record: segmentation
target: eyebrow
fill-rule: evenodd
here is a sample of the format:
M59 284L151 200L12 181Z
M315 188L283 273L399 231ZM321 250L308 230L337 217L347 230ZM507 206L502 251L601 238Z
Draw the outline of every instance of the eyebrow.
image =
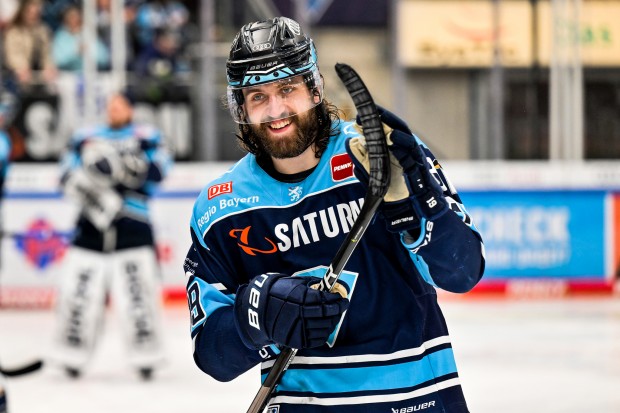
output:
M252 88L245 88L244 91L245 92L247 93L258 92L262 91L262 89L258 87L254 87Z

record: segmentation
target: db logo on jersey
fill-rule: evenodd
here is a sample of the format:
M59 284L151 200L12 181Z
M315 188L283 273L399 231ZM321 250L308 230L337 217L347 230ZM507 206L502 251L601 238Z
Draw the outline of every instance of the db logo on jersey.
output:
M348 154L344 153L345 154L341 154L333 156L330 161L331 168L331 172L333 181L340 181L344 180L353 176L353 164Z
M215 185L214 185L208 188L208 198L209 200L220 195L227 193L231 193L232 191L232 181L224 183Z

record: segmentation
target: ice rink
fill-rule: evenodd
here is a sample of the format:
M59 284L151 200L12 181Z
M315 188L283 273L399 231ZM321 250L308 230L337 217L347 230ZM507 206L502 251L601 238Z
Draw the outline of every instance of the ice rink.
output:
M598 297L549 300L467 299L443 299L443 308L450 327L463 387L472 413L581 413L586 412L609 413L620 412L620 298L602 298ZM91 367L79 381L71 380L50 366L38 373L7 380L10 413L104 413L117 412L140 413L232 413L245 412L259 385L258 372L256 368L230 383L218 383L201 373L192 362L186 308L179 306L165 308L165 324L168 361L152 382L140 382L136 374L125 366L118 326L113 312L109 312L103 340ZM44 353L49 342L52 315L50 311L21 311L4 309L0 311L0 357L5 367L12 367L34 359Z

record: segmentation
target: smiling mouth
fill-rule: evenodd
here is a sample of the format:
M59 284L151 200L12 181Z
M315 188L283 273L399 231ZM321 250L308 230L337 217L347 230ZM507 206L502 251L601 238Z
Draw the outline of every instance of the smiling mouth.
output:
M269 124L269 128L273 130L277 130L282 129L286 127L291 124L291 123L290 119L283 119L276 121L272 122Z

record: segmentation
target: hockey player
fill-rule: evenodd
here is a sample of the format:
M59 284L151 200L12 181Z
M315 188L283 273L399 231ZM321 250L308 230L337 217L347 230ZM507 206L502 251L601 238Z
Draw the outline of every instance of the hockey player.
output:
M12 119L16 104L17 98L14 88L11 87L10 82L6 77L5 73L0 72L0 197L2 197L4 192L4 185L10 159L11 143L8 135L6 132L6 128ZM8 412L5 381L3 373L0 371L0 413L4 413ZM2 215L0 210L0 234L4 229ZM0 310L2 307L2 299L1 294L2 287L0 284ZM0 370L2 370L2 366L0 364Z
M109 100L107 106L107 125L79 131L73 138L61 164L61 184L65 194L79 204L80 210L74 237L58 292L57 307L57 322L54 334L54 349L51 361L59 363L71 377L77 377L84 369L94 350L104 313L108 287L111 292L111 300L118 313L129 354L128 361L144 379L149 379L163 357L160 326L160 293L153 230L149 220L148 199L165 176L171 160L163 146L160 133L151 126L132 124L132 104L123 94L115 94Z
M7 129L12 119L16 109L17 96L15 91L8 87L8 83L4 75L0 74L0 199L4 193L4 186L9 166L12 146L11 141L7 133ZM0 232L2 232L4 227L2 221L2 217L0 213ZM0 296L0 306L2 305Z
M392 113L381 111L392 156L392 181L377 218L370 225L341 275L337 294L312 289L322 277L361 208L365 190L367 156L360 127L339 118L337 109L323 98L323 79L318 68L315 46L295 21L284 17L244 25L233 41L227 65L228 105L233 118L239 125L239 140L249 153L225 174L208 184L195 202L191 224L192 245L185 260L185 267L195 362L200 369L221 382L231 380L261 362L263 379L273 364L279 345L300 349L279 383L267 409L269 413L467 412L446 324L438 305L435 287L462 294L475 286L484 272L482 240L456 193L429 149ZM421 194L413 184L420 178L429 190Z

